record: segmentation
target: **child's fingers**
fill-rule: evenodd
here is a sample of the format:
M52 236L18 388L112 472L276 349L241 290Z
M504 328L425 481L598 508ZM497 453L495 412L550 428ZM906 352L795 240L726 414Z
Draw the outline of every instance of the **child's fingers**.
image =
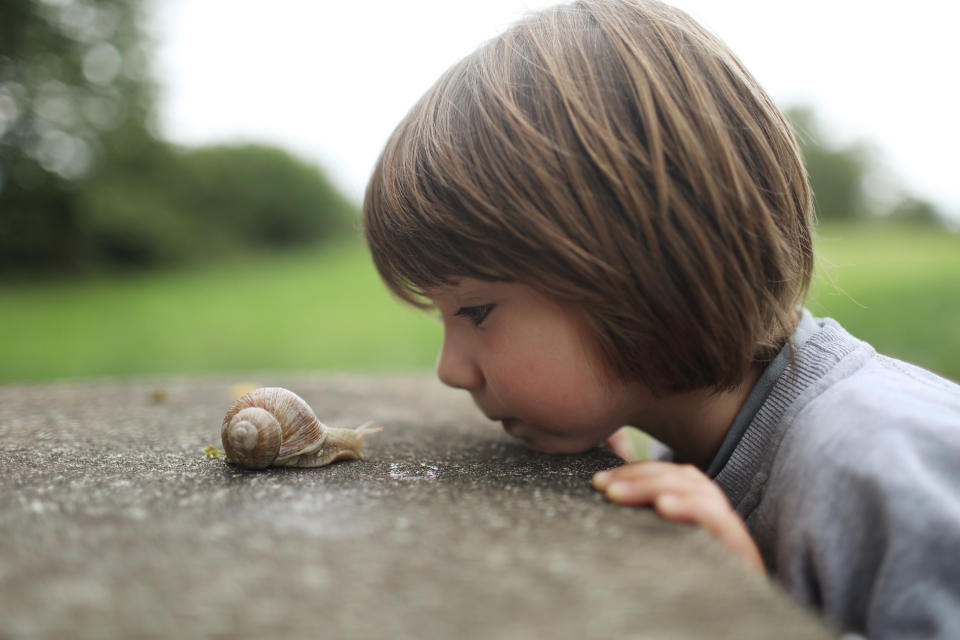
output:
M693 524L704 528L715 538L757 572L764 574L765 570L763 562L758 550L743 522L724 500L719 500L708 492L693 492L685 494L664 493L658 496L654 502L657 512L665 519Z
M626 481L672 473L680 473L691 476L707 478L699 470L689 465L679 465L675 463L648 460L627 464L610 470L599 472L593 476L593 485L597 490L605 491L607 487L616 482Z
M625 428L621 428L610 436L605 443L614 453L624 460L631 461L635 459L636 455L628 430Z
M702 472L693 466L655 461L645 461L626 465L594 476L594 486L603 491L608 499L618 504L633 506L652 505L661 516L669 520L693 524L704 528L757 572L764 573L762 559L742 520L732 508L724 493Z
M606 487L605 494L608 499L614 503L631 506L653 504L657 497L664 494L684 494L700 490L698 486L702 481L681 472L675 471L661 474L636 477L624 480L617 480Z

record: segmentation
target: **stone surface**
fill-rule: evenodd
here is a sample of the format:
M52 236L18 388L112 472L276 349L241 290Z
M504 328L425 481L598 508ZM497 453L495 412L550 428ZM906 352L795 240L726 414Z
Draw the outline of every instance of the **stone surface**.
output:
M352 426L372 418L386 429L369 439L368 459L309 470L244 471L205 456L203 447L219 443L219 426L237 379L174 379L0 387L0 638L25 636L90 638L280 636L338 638L823 638L832 634L767 583L749 575L702 531L663 522L648 510L612 506L588 486L592 472L618 463L611 453L599 449L581 456L550 456L529 452L480 416L467 397L427 379L279 376L256 383L285 386L302 395L329 426Z

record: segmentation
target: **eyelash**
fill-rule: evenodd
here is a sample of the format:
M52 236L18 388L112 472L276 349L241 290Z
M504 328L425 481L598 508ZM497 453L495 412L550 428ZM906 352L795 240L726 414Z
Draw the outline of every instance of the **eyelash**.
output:
M479 326L494 308L494 304L484 304L480 305L460 307L453 315L460 317L465 317L471 320L475 325Z

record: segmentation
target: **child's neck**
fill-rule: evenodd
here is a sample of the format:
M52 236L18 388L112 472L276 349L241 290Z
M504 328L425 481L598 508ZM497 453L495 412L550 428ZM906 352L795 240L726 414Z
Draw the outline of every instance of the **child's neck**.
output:
M666 395L656 398L643 417L636 425L667 446L673 451L677 460L693 464L705 470L713 460L736 417L760 376L761 370L755 370L736 389L717 393L711 390L698 390Z

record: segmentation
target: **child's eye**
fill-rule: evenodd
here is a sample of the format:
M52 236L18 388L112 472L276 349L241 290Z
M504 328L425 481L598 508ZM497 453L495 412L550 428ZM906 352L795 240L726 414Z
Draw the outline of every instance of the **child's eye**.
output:
M454 314L456 316L469 318L475 325L480 325L492 310L494 306L493 304L485 304L481 305L460 307Z

